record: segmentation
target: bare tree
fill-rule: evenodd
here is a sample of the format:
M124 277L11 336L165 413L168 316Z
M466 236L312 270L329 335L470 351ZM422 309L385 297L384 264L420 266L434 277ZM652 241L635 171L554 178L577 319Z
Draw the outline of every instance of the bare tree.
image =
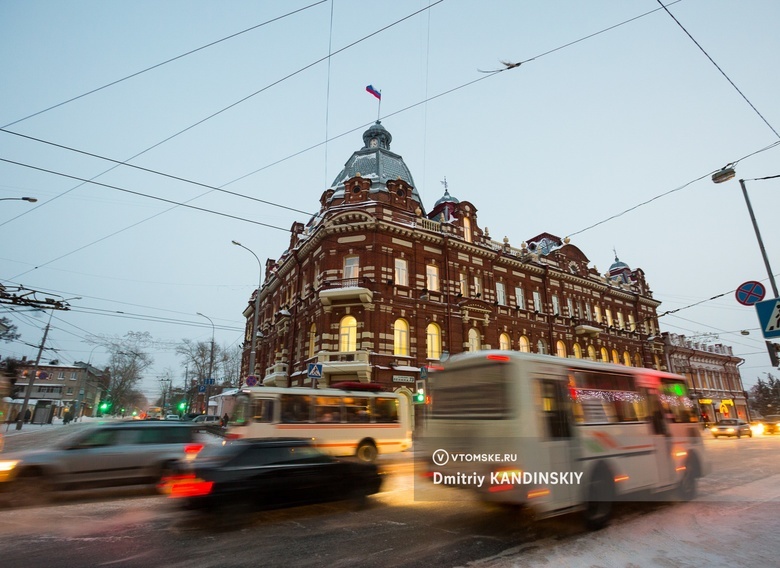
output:
M155 341L148 332L129 332L122 337L110 336L94 336L89 339L90 343L103 345L107 350L110 357L109 368L111 377L108 389L107 397L112 405L112 413L118 413L123 408L127 409L146 404L145 398L138 388L143 374L153 363L153 357L143 350L153 345Z
M241 374L242 347L238 345L234 345L231 347L225 347L220 350L220 357L218 360L218 370L219 374L222 379L222 385L229 387L238 387Z
M18 339L20 336L18 329L16 325L12 323L10 319L5 317L0 317L0 340L8 342Z

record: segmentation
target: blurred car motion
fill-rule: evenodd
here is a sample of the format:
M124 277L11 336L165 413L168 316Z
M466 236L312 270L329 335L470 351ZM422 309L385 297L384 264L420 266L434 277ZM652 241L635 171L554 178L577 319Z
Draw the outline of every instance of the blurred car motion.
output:
M753 432L749 424L744 421L737 419L725 419L719 421L713 426L710 429L714 438L717 438L723 436L729 437L733 436L740 438L743 434L752 437Z
M754 423L753 429L756 433L765 435L770 434L774 434L780 432L780 415L771 415L757 419Z
M51 448L0 455L0 500L15 506L42 504L49 500L53 492L106 487L155 484L176 469L179 462L193 459L209 442L216 443L214 437L189 424L158 421L130 421L91 426Z
M201 414L192 419L192 422L198 424L206 424L220 426L222 420L220 416L212 415Z
M176 499L186 508L211 510L240 507L263 509L348 499L360 500L379 491L382 483L382 477L376 465L363 462L340 460L325 454L313 446L309 439L244 439L226 442L221 446L210 446L178 474L163 480L160 485L161 491Z

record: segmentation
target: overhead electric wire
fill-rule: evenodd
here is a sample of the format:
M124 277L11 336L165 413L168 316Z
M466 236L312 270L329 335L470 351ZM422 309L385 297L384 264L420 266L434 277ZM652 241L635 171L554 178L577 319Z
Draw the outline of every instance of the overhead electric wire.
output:
M776 137L780 138L780 134L775 129L731 79L706 51L679 21L668 9L667 6L672 4L664 5L660 0L656 0L666 12L677 24L718 70L761 119L772 131Z
M82 246L66 254L36 266L32 269L17 275L11 278L17 278L39 268L71 255L93 245L132 228L163 214L177 207L175 206L150 217L137 222L112 233L92 242ZM295 153L227 182L223 186L229 185L254 174L290 159L296 156L351 133L366 127L373 123L367 123ZM498 74L499 73L493 73L484 76L443 92L384 116L383 118L391 117L471 85ZM609 27L602 30L566 44L557 48L538 55L528 60L535 60L569 46L574 45L586 39L591 38L604 32L615 28L650 14L659 10L658 8ZM440 0L435 3L387 26L370 35L328 55L328 58L353 45L402 21L411 17L424 10L428 9L444 0ZM167 139L128 159L128 161L146 152L179 134L175 134ZM54 200L83 185L83 183L45 202L41 206ZM92 180L114 169L120 165L127 165L122 162L92 178ZM23 213L1 224L0 227L20 217L27 213ZM187 203L210 193L210 191L190 199ZM26 212L31 212L38 207L36 207ZM296 73L289 75L290 77ZM216 116L217 113L211 116Z
M299 9L295 10L232 34L194 49L121 78L66 100L4 125L3 129L67 104L115 85L167 64L218 44L241 35L308 9L323 3L328 0L319 0L319 1Z
M156 148L215 117L269 89L338 54L378 34L383 32L416 15L445 0L437 0L434 4L416 11L377 30L345 46L326 56L312 62L250 94L207 116L137 153L126 160L96 175L82 183L40 204L33 207L1 224L0 227L40 208L82 186L87 181L93 180L115 169L120 165L130 161Z

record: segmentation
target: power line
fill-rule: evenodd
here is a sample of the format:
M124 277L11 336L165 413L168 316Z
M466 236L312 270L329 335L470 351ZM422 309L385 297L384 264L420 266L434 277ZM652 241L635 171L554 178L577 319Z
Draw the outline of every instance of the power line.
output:
M6 128L24 121L97 92L120 83L167 64L218 44L287 17L306 10L327 1L328 0L321 0L309 5L264 22L209 43L144 69L81 94L14 121L3 126L2 128Z
M730 78L687 30L668 9L660 0L657 0L658 2L666 12L677 24L718 70L734 88L760 118L772 131L776 137L780 138L780 135L737 86Z

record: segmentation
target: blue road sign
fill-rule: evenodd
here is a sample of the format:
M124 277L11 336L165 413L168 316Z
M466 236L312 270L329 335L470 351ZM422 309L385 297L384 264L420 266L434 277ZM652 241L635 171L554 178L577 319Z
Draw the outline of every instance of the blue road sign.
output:
M198 392L201 393L205 393L206 391L206 386L204 385L199 385L198 388Z
M428 374L428 370L427 367L421 367L420 370L420 379L424 379L423 380L427 379Z
M764 338L768 339L780 337L780 299L776 298L774 299L756 303L755 305Z
M313 379L322 379L322 367L323 369L322 363L309 363L307 377Z
M251 387L256 386L258 382L258 378L255 376L251 375L246 378L246 382L247 386Z
M739 303L749 306L756 304L764 299L766 292L764 285L756 281L748 281L738 287L735 293L736 298Z

